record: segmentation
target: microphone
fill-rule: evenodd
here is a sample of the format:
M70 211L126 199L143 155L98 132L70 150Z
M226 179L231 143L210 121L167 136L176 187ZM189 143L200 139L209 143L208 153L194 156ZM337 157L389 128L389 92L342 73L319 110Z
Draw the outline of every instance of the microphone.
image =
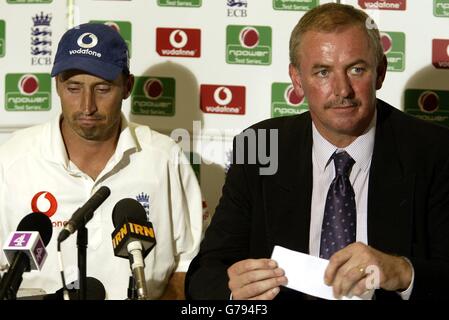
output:
M156 244L156 241L152 224L146 220L146 214L145 210L138 201L130 198L125 198L116 203L113 210L112 217L115 230L111 233L113 247L115 256L129 259L137 290L138 300L146 300L148 297L144 272L144 259Z
M109 188L105 186L101 186L97 191L83 206L76 210L68 222L61 231L58 236L58 242L62 242L81 227L83 227L93 216L94 211L108 198L111 192Z
M8 271L0 282L0 300L7 299L15 299L18 290L22 281L22 274L27 271L34 270L41 270L47 255L45 248L52 236L52 224L50 220L45 214L39 213L31 213L24 217L19 224L16 232L11 233L7 239L3 250L10 266Z

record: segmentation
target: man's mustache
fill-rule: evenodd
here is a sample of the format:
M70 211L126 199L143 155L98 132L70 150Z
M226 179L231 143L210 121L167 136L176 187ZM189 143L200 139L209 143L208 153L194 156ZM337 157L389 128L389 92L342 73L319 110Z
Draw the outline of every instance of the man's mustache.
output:
M356 107L361 105L361 101L359 99L341 98L343 99L338 99L327 102L324 106L325 109L340 107Z

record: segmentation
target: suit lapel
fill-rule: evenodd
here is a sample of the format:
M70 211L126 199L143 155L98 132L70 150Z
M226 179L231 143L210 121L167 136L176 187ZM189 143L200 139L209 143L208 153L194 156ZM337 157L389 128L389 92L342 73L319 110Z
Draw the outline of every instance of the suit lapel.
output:
M264 198L268 199L266 211L268 216L268 222L272 243L305 253L309 252L309 236L312 181L312 161L311 157L312 147L311 121L310 115L306 113L286 120L285 126L280 127L279 138L279 165L278 172L274 175L266 178L264 185Z
M411 217L413 199L414 179L414 175L405 173L396 144L395 136L390 115L390 106L385 106L382 102L378 101L378 115L374 148L370 172L368 198L368 242L372 247L387 252L405 255L410 252L412 215Z

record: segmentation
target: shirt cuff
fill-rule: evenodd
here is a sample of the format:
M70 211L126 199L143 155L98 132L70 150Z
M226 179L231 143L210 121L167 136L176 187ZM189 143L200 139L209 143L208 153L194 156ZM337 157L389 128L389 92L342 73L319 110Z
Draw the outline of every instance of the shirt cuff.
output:
M411 262L408 258L404 257L402 257L404 260L408 262L410 266L412 271L412 275L410 284L408 288L406 290L402 291L397 291L397 292L403 300L409 300L413 289L414 281L414 275L415 275L413 266Z

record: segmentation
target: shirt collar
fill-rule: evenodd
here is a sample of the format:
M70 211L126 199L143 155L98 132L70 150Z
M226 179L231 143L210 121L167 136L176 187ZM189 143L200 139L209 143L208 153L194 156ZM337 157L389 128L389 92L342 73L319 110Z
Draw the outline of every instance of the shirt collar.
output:
M60 128L60 123L62 114L60 114L47 124L45 128L44 141L49 141L49 144L44 143L42 148L43 156L48 160L63 165L67 170L69 167L69 159L62 136ZM131 132L128 122L122 112L121 117L121 130L116 149L114 153L112 161L115 163L121 160L125 152L131 149L139 150L139 148L136 139Z
M375 131L377 120L377 110L375 109L374 115L368 127L363 134L358 137L349 145L343 149L337 147L325 139L318 131L312 120L312 128L313 150L317 165L320 171L323 173L329 163L330 158L335 151L340 151L345 150L355 161L354 165L363 170L368 170L372 155L374 146Z

